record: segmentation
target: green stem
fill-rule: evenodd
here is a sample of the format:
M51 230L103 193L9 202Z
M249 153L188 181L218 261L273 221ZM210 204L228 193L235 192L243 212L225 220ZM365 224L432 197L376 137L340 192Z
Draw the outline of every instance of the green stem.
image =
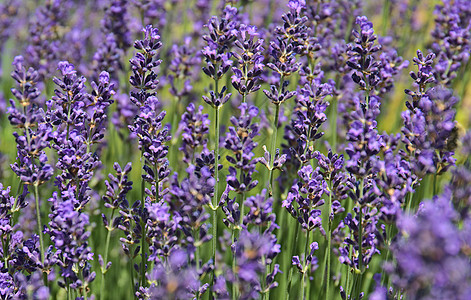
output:
M345 292L347 296L347 298L350 294L350 287L351 289L350 282L350 275L351 271L350 266L346 265L346 271L347 269L346 277ZM351 245L349 245L349 258L351 255Z
M288 286L286 292L286 299L291 299L290 296L290 291L292 283L293 271L293 267L290 263L288 278ZM295 234L295 241L291 246L290 257L293 256L295 248L298 242L298 234L300 225L298 221L296 219Z
M392 238L391 239L392 231L392 224L389 224L386 231L387 231L387 238L386 236L387 241L387 245L385 261L387 264L387 262L389 258L391 242ZM385 275L385 270L383 267L381 277L382 285L384 286L385 282L386 284Z
M45 254L45 250L42 229L41 216L39 202L39 193L38 188L39 184L35 182L34 187L34 193L36 209L37 225L38 233L40 241L41 261L41 262L44 267ZM43 275L44 283L47 287L47 274L43 272Z
M234 280L233 284L232 282L232 292L231 299L235 300L238 299L238 295L237 290L238 289L237 280ZM232 271L234 276L236 276L237 272L236 267L236 257L235 253L232 253ZM232 239L232 243L235 243L235 230L233 227L231 235Z
M195 240L195 264L197 272L199 272L200 250L200 245L199 234L198 229L194 229L193 231L193 235Z
M102 278L100 295L100 299L105 299L104 295L105 287L105 274L107 271L108 256L110 241L111 237L111 233L113 230L113 228L109 228L109 226L107 226L107 231L108 229L105 247L104 258L104 265L102 268ZM112 225L115 211L115 208L113 208L111 214L109 221Z
M337 134L337 99L333 98L332 100L331 114L330 118L332 135L331 147L333 152L336 152Z
M219 108L215 108L215 126L216 136L215 157L215 180L216 178L215 188L212 205L213 205L213 210L216 211L216 208L218 204L218 194L219 176L219 172L218 168L219 162L219 121L220 113ZM217 226L217 221L215 217L213 220L213 229L214 237L216 237L217 231L216 232ZM213 243L213 257L214 257L216 249L215 240Z
M211 253L211 257L213 260L213 264L214 266L212 274L211 287L214 283L215 278L216 262L216 256L217 242L216 244L217 236L217 212L218 198L219 172L218 168L219 164L219 150L220 126L219 122L220 114L220 106L214 108L215 112L215 140L215 180L216 180L215 184L214 193L211 205L212 213L212 234ZM218 85L218 81L219 80L215 79L215 92L217 96L219 94Z
M413 201L413 193L411 192L409 192L407 198L407 207L406 212L409 213L410 213L411 209L412 199Z
M363 227L362 220L363 217L362 212L362 207L360 203L359 212L359 262L358 260L359 270L358 279L355 296L356 295L355 299L359 299L359 296L361 292L361 289L363 272L362 259L363 261L362 244ZM363 184L362 182L361 189L362 189L360 193L362 199L363 189ZM363 183L363 178L362 181Z
M305 290L306 281L305 276L306 278L306 273L308 273L307 262L308 250L309 246L309 242L310 230L308 230L307 233L305 245L304 258L304 264L303 268L304 268L302 276L302 289L301 291L302 299L306 299Z
M273 179L273 165L275 156L276 148L277 132L278 128L279 116L280 104L275 104L275 115L274 126L274 130L272 138L272 142L270 154L270 160L269 179L269 183L268 181L269 187L269 192L271 196L273 193L273 187L272 183Z
M242 193L238 194L238 197L240 197L239 208L240 206L240 215L239 226L240 226L239 230L242 228L244 215L245 205L244 207L245 196L245 192L240 192ZM244 182L243 172L241 169L239 180L241 183Z
M325 259L327 263L327 264L323 263L326 268L326 272L324 278L323 276L323 280L326 280L326 286L325 291L326 299L329 299L330 283L330 279L331 257L331 232L332 226L330 218L331 213L332 201L332 181L329 181L330 188L330 194L328 200L328 204L327 206L329 211L328 218L328 230L327 234L328 234L327 246L325 255Z
M135 298L136 300L135 291L134 272L133 260L131 257L130 262L130 277L131 289L134 300ZM133 249L129 249L132 256L133 251L130 251Z
M145 241L146 235L145 224L144 220L140 219L142 233L141 240L141 258L140 275L139 282L141 286L144 286L145 280L145 269L147 261L146 262L145 245ZM145 209L145 182L141 175L141 208L143 212ZM141 153L141 172L143 175L144 171L143 165L144 166L145 165L144 150L142 150Z
M437 178L438 176L436 172L435 172L433 176L433 195L431 196L436 196L438 194L437 185Z

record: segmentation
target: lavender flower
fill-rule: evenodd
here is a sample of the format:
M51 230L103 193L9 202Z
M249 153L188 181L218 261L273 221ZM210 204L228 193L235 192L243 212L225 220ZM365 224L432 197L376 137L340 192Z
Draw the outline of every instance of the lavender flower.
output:
M39 272L33 272L30 276L26 276L21 273L16 273L13 277L5 273L1 273L0 295L5 299L27 299L30 297L40 300L45 300L50 298L49 288L43 285L42 277Z
M449 86L452 80L457 76L457 72L462 65L468 61L471 44L471 33L470 35L471 24L469 16L469 12L466 1L461 0L459 1L443 1L443 5L437 5L434 12L435 16L435 27L431 34L434 39L432 46L433 51L437 54L438 62L435 69L435 76L439 83L443 85Z
M401 206L406 203L406 196L414 192L414 185L418 180L411 167L410 162L403 158L400 154L396 154L396 148L400 139L400 135L383 136L385 139L385 149L382 160L378 160L373 168L373 170L377 175L373 184L373 192L379 197L381 205L380 212L380 218L387 223L396 222L398 216L401 211Z
M181 218L177 215L172 218L170 214L170 206L165 202L150 203L147 199L144 213L146 222L145 229L146 235L142 237L149 243L149 250L150 252L149 259L156 262L169 256L173 251L177 249L176 244L179 237L178 229Z
M106 8L105 12L105 16L102 21L101 25L106 33L112 33L116 39L117 47L125 51L131 46L130 33L128 26L128 22L127 1L121 0L110 0L110 6Z
M309 245L309 251L304 254L305 256L305 260L304 258L305 263L302 263L300 257L298 256L293 256L291 261L292 265L296 267L301 274L311 273L315 271L318 267L318 260L316 256L313 254L319 249L318 242L314 242Z
M145 161L143 179L153 185L152 193L154 198L152 202L158 201L162 194L160 183L169 175L168 161L166 157L168 153L168 147L164 144L172 138L168 134L168 127L162 128L162 121L166 115L165 111L159 112L160 108L160 103L155 96L149 96L140 108L140 112L135 121L134 125L130 126L130 130L139 138L139 150L141 150Z
M273 198L265 196L267 192L265 188L261 193L250 197L246 200L244 204L249 210L247 214L243 217L243 221L244 225L252 224L258 226L262 228L269 228L272 226L269 226L275 222L276 217L272 210L273 208Z
M321 211L317 208L323 205L325 201L322 198L323 194L327 192L327 184L320 173L318 168L314 170L310 164L301 168L298 173L300 180L294 183L289 192L286 199L283 202L282 207L285 207L292 216L301 224L302 228L309 232L318 228L324 235L325 233L322 228Z
M208 167L204 166L197 172L195 166L191 165L187 168L188 177L178 183L177 174L174 174L170 188L170 192L173 201L168 201L172 211L179 216L180 220L179 225L183 233L186 237L186 241L182 242L187 246L188 250L198 252L197 248L202 244L210 240L212 236L208 235L209 227L205 221L209 220L209 215L206 211L205 207L211 202L212 195L213 197L215 180ZM199 270L200 262L196 261L197 269ZM195 257L195 261L199 259L199 257Z
M416 297L435 298L452 297L456 299L466 299L470 290L471 276L469 269L468 255L464 251L466 244L461 237L466 232L458 229L454 223L457 213L449 206L450 193L445 193L431 201L425 202L416 216L403 215L398 223L403 234L394 245L393 251L397 262L396 266L392 268L394 284L405 290L408 297Z
M360 88L366 92L367 97L369 96L375 87L380 81L379 72L380 62L374 59L373 54L377 52L381 49L381 45L374 45L374 43L377 38L374 34L373 25L365 16L361 17L357 17L356 22L360 27L360 31L354 30L352 33L355 38L355 45L349 44L347 48L347 53L349 57L347 64L352 70L355 70L352 75L353 81L360 86Z
M62 79L55 77L54 81L62 91L56 90L56 95L47 103L50 122L56 126L53 148L57 151L59 158L56 167L62 172L56 178L59 189L63 192L72 188L75 192L75 197L70 199L74 202L76 209L81 210L88 202L90 197L88 184L100 163L98 157L90 151L92 143L99 143L103 136L106 107L111 104L110 98L113 92L109 82L109 77L108 73L102 73L100 85L92 84L94 90L91 95L85 93L85 78L77 75L74 66L67 62L59 62L59 69L63 75ZM92 117L86 112L86 105L89 99L93 102L90 105L93 111Z
M452 107L459 101L452 95L452 91L437 87L428 90L419 100L417 108L403 112L402 116L404 123L402 130L404 136L403 141L406 145L406 151L404 154L409 157L411 163L416 174L421 177L428 173L435 173L439 174L447 170L450 166L454 165L455 160L452 156L454 153L456 134L455 123L454 119L455 115L455 111Z
M18 0L8 0L3 3L0 7L0 11L5 12L0 19L0 42L2 43L2 47L0 50L3 50L3 46L10 36L12 36L12 31L14 31L15 27L14 25L15 19L18 13L18 8L20 4ZM1 74L1 65L0 67L0 76Z
M182 131L182 143L179 150L184 152L184 160L186 163L190 163L194 161L196 152L199 147L205 148L207 145L207 136L209 133L209 122L208 114L202 114L203 107L199 106L197 111L194 104L190 103L186 109L186 112L182 116L179 126L178 131Z
M230 60L231 54L228 50L233 42L236 38L235 33L235 25L233 21L224 18L220 19L214 17L209 20L209 23L205 25L208 29L208 34L204 35L203 39L207 42L207 46L202 50L202 54L207 64L207 67L203 67L203 72L208 76L216 81L218 81L230 68L233 62ZM219 94L217 87L215 87L215 92Z
M23 234L21 231L17 231L17 227L13 223L13 213L26 207L25 197L27 193L26 186L23 190L23 193L16 198L10 195L11 191L11 187L4 188L3 184L0 183L0 236L3 242L3 246L0 252L3 258L2 268L6 270L10 269L10 264L16 265L19 269L21 262L15 262L15 249L20 248L23 241Z
M12 77L18 84L17 88L12 89L12 93L18 101L22 109L18 109L14 101L10 100L11 106L8 110L9 115L8 119L12 125L22 130L22 136L15 132L13 133L17 143L18 162L11 165L12 170L18 175L24 184L40 185L49 180L53 174L53 170L51 165L47 163L48 159L44 149L49 147L49 142L52 138L52 126L46 122L45 113L40 107L42 106L39 100L41 92L36 86L39 79L39 74L33 68L26 69L23 64L24 60L22 56L17 56L12 65L16 68L12 73Z
M171 49L170 54L172 57L169 67L171 74L167 75L171 86L170 90L171 94L181 100L185 96L189 95L193 91L193 86L191 85L192 79L197 79L198 75L194 73L194 68L200 65L201 61L201 57L196 51L196 49L190 46L190 39L185 37L184 44L180 45L174 44Z
M154 22L158 21L158 28L164 28L168 21L167 18L168 11L168 7L166 6L166 2L161 0L133 0L132 3L138 10L141 17L139 21L143 21L143 24L150 24ZM173 1L170 5L174 5Z
M275 257L280 251L280 245L276 243L276 236L266 233L267 234L252 233L243 229L233 250L235 255L239 272L236 274L232 274L234 282L237 286L240 299L258 299L260 295L277 286L275 279L276 274L280 272L278 264L276 265L271 272L267 273L265 266L270 264Z
M260 89L259 80L264 67L262 54L263 50L263 39L254 40L258 35L254 26L241 25L238 38L235 42L235 44L241 53L236 52L232 52L233 56L237 59L238 67L233 67L232 86L243 96L243 103L247 95Z
M163 45L160 41L160 37L158 33L158 29L152 27L152 25L148 25L142 30L145 34L144 40L137 40L134 44L134 48L139 51L135 55L130 61L133 74L131 75L130 80L131 85L135 88L131 93L131 101L137 106L142 106L148 97L155 95L155 90L159 82L157 75L155 72L155 68L160 65L161 61L156 59L157 51Z
M59 57L60 47L60 35L56 29L64 26L71 8L71 3L66 1L54 0L52 1L47 1L44 5L37 8L35 15L30 24L29 29L28 44L26 48L27 56L27 63L35 69L38 70L41 79L48 77L52 74Z
M411 71L409 74L414 81L414 83L418 88L417 93L406 88L405 93L412 97L412 103L406 100L406 105L409 110L413 110L418 107L418 104L420 100L425 94L427 90L427 85L435 82L435 78L433 74L433 60L435 59L436 55L432 52L428 54L424 57L423 53L419 50L417 50L417 57L414 57L413 60L418 69L417 73Z
M471 170L469 164L469 159L467 159L463 165L454 167L452 171L453 176L449 185L449 186L444 189L451 189L452 195L452 201L455 209L460 215L462 219L469 219L469 212L471 201L470 185L471 183ZM461 152L464 157L468 158L471 154L471 134L469 131L462 139L463 144Z
M253 175L258 159L254 158L254 154L253 151L257 145L253 140L259 133L258 125L252 121L258 114L258 109L254 106L249 106L243 103L239 108L240 110L240 118L231 117L231 122L234 127L230 127L225 139L224 147L232 152L232 154L225 157L233 166L229 166L229 173L227 180L232 189L238 193L244 193L253 189L259 182L253 179ZM239 178L237 178L237 169L239 169Z
M87 146L89 151L93 144L97 144L101 143L105 135L105 132L107 128L107 117L108 107L115 101L111 99L114 94L114 84L110 82L110 76L108 72L104 71L100 73L98 84L94 82L91 83L92 93L88 95L90 103L87 105L89 109L89 115L85 129L84 135L87 140Z
M89 224L89 218L87 214L75 210L75 204L76 202L74 190L70 187L68 190L62 191L61 196L56 191L50 200L52 203L52 211L48 218L50 218L49 227L46 231L49 235L56 251L57 263L61 269L61 275L64 281L58 283L60 286L74 289L87 289L88 284L94 280L96 275L95 272L91 272L91 266L89 262L93 259L93 253L88 245L88 240L90 233L86 228Z
M318 140L325 134L320 129L322 125L327 119L325 111L329 103L325 101L326 97L332 94L332 87L330 83L320 84L318 80L314 80L310 84L308 83L298 91L296 107L293 112L293 117L289 125L285 126L285 139L289 144L283 144L283 151L286 156L290 164L285 167L299 170L300 166L307 164L310 160L314 158L314 153L313 146L316 140Z
M112 209L111 215L108 219L104 213L102 213L103 222L108 232L108 235L122 223L123 217L121 216L113 218L116 209L120 209L127 210L129 207L129 203L127 199L127 194L132 188L133 181L128 181L128 174L131 170L131 163L129 163L122 169L116 162L113 167L116 172L116 176L109 174L108 176L110 181L106 180L105 184L107 188L105 195L103 196L104 206L108 208ZM104 260L100 260L103 276L111 266L111 262L108 262L108 250L110 237L107 237L107 244L105 249ZM101 286L104 288L103 282ZM104 281L104 278L101 279Z
M196 270L187 264L187 255L184 251L180 250L172 253L168 260L168 264L159 263L149 275L148 278L151 286L145 290L145 295L151 298L158 299L176 299L199 298L205 293L208 287L208 284L204 285L201 288Z
M95 53L93 57L93 66L94 72L96 77L103 70L107 71L111 75L113 82L117 85L119 82L118 76L118 72L123 68L121 61L121 57L123 56L122 49L118 48L118 45L115 37L112 33L105 36L104 41L100 44Z

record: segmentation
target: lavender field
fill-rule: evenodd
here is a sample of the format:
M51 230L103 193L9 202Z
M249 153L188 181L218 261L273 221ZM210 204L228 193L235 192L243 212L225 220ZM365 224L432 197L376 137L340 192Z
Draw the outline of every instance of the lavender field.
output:
M0 300L25 299L198 299L333 299L354 300L471 299L471 0L100 0L1 0L0 13Z

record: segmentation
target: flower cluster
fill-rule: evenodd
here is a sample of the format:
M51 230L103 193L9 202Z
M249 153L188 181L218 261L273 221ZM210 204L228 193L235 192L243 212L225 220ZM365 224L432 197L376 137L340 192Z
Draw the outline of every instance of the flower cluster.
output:
M0 4L0 47L2 54L0 77L0 299L10 299L261 299L416 299L468 299L471 289L471 189L469 105L471 30L471 8L467 0L440 1L433 7L424 1L300 0L216 1L148 0L71 1L59 0L36 1L6 0ZM405 75L410 52L414 70Z

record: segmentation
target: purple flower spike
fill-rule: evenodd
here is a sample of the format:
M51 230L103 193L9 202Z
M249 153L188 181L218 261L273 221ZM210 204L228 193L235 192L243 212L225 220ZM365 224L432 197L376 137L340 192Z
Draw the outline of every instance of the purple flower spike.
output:
M23 64L24 60L22 56L17 56L13 62L14 70L12 74L13 79L17 82L17 88L12 88L12 92L22 108L18 109L14 100L10 100L11 107L8 110L10 124L21 130L21 135L17 132L12 133L15 137L17 145L17 155L18 161L11 165L12 170L18 175L23 183L40 185L49 180L53 174L53 169L51 165L47 163L48 159L45 151L53 137L51 124L46 121L46 116L44 112L41 108L42 104L39 99L41 92L36 86L39 79L39 74L33 68L26 69Z
M456 162L453 156L456 145L457 133L454 105L458 102L457 98L453 96L452 91L440 87L436 87L428 90L419 100L416 108L412 107L401 114L404 121L404 125L402 129L403 137L403 141L406 145L404 156L409 158L410 162L415 173L421 178L426 174L431 173L440 173L444 172Z
M236 284L239 289L239 294L241 299L258 299L260 295L277 286L277 284L274 280L276 274L281 272L276 264L274 270L268 274L266 272L266 265L269 265L280 251L281 249L279 244L276 244L276 238L274 235L267 233L262 234L250 232L244 229L240 234L239 240L235 243L234 252L239 272L236 274L232 274L233 278L233 284ZM261 278L265 278L265 282L260 281Z
M426 201L416 216L408 215L402 215L398 224L400 232L404 232L393 245L393 252L397 262L396 266L391 268L393 284L403 289L410 298L422 297L438 298L449 297L456 299L464 299L468 298L471 285L471 275L469 264L469 240L463 239L464 236L469 235L469 227L465 226L460 230L455 224L457 214L450 205L450 193L446 192L432 201Z
M130 35L130 31L128 27L129 21L129 16L127 10L127 1L121 0L112 0L109 5L106 9L104 18L102 19L101 24L103 31L108 34L112 34L116 41L118 49L126 51L131 45Z
M59 285L63 287L68 283L72 289L82 289L95 279L95 272L90 272L91 264L87 263L93 259L93 253L88 245L88 240L90 233L86 228L89 224L89 219L88 215L76 210L74 205L77 201L73 189L67 191L63 191L60 197L56 191L50 200L53 204L50 216L49 228L45 230L50 237L56 252L57 263L61 268L61 272L64 282L59 282Z
M180 99L191 94L193 87L190 82L199 78L195 71L196 67L201 65L201 56L195 48L191 47L191 39L187 37L182 45L173 44L170 54L172 57L169 67L170 74L168 76L171 87L169 92ZM177 82L183 82L183 87L178 88Z
M235 42L235 44L240 51L233 52L234 57L237 59L238 67L233 67L232 86L245 98L249 94L255 92L260 89L259 81L264 67L262 54L263 50L263 40L259 39L255 40L258 34L254 26L241 25L238 38Z
M160 36L158 33L158 29L152 27L152 25L148 25L142 30L144 33L144 39L135 41L134 48L138 51L130 61L131 67L133 73L130 78L130 84L135 88L131 93L131 101L137 106L142 106L148 97L155 95L155 91L159 82L155 69L161 64L161 60L156 59L157 54L157 50L161 48L162 44L160 41Z
M365 90L366 94L370 95L372 91L380 81L379 72L380 62L374 59L373 55L381 49L381 45L374 45L374 44L378 37L374 33L372 22L371 24L365 16L357 17L356 22L359 26L361 30L353 30L354 39L355 44L349 44L347 48L347 53L349 57L347 64L354 72L352 76L353 81L360 86L361 89Z
M203 148L207 147L209 131L210 120L209 119L208 114L203 114L203 108L204 107L200 106L196 109L194 104L190 103L187 108L185 113L183 115L179 125L178 131L182 133L182 143L179 150L184 152L184 161L189 164L194 161L196 152L198 148L203 147Z
M142 289L138 292L142 298L161 299L189 299L202 297L208 288L207 284L201 287L195 268L187 264L187 253L182 250L172 252L166 264L159 262L150 273L147 278L150 284L150 288Z
M327 188L327 184L319 172L319 168L313 170L312 166L308 165L301 168L298 173L300 180L293 184L286 198L283 202L282 206L286 208L291 215L300 223L303 229L310 231L315 230L317 227L324 235L325 233L321 225L321 212L318 208L324 204L323 195L328 192Z
M435 18L435 27L432 33L433 40L432 49L437 55L438 62L434 70L437 81L441 84L446 86L450 86L461 66L469 60L471 45L471 25L469 9L469 3L465 0L452 1L446 0L441 5L437 5L434 12Z
M255 167L259 160L260 159L254 158L253 150L257 147L257 143L252 140L259 135L259 129L258 124L253 122L253 118L258 115L258 109L254 106L249 107L246 103L242 103L239 108L240 110L240 118L231 117L231 122L234 127L230 127L225 139L224 147L233 153L225 157L232 166L229 167L228 183L235 192L242 193L250 191L258 184L258 180L253 180L253 175L255 171ZM236 169L239 170L240 175L238 178Z

